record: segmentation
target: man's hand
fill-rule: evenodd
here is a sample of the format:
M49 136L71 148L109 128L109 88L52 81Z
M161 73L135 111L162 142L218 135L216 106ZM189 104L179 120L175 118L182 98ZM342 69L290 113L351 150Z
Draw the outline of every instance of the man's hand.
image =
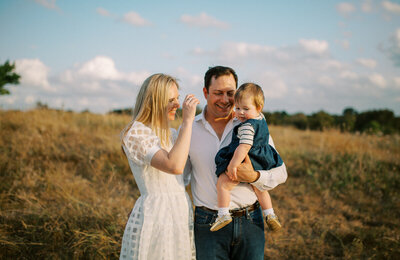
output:
M237 181L242 182L251 183L255 181L260 177L260 173L256 171L254 171L254 169L251 163L249 156L247 155L245 158L244 162L237 167Z

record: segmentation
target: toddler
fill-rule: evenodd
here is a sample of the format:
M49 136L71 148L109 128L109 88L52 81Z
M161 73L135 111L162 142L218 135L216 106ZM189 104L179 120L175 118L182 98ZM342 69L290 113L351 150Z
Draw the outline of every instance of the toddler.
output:
M275 149L269 145L269 130L265 118L261 112L264 104L264 95L260 86L252 83L245 83L240 86L235 95L235 116L241 123L233 129L231 144L219 150L215 158L217 168L216 173L218 177L217 187L218 197L218 216L215 222L210 229L212 231L217 231L231 222L232 218L229 212L230 196L230 192L239 182L230 179L236 179L236 172L238 167L248 154L252 163L254 170L267 170L282 165L283 161ZM270 196L267 191L261 191L253 186L259 202L266 217L266 222L269 229L273 231L279 230L281 226L277 216L274 213Z

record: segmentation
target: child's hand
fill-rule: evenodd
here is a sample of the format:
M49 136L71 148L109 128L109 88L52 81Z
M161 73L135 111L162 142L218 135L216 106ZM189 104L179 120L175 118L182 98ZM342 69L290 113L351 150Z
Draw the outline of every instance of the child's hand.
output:
M227 173L226 173L229 178L233 181L236 181L237 179L237 167L230 165L228 165L227 169Z

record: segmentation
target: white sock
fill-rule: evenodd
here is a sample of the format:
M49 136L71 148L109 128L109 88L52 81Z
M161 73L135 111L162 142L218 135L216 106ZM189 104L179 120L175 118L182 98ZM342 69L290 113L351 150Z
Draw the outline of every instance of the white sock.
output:
M266 216L270 214L274 215L274 211L273 208L271 208L263 210L264 215Z
M229 208L219 208L218 211L218 216L227 215L231 214L229 212Z

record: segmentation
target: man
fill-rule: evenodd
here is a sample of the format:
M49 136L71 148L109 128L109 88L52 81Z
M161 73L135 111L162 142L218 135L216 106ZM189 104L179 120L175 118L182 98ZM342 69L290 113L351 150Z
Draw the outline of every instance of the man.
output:
M205 74L203 91L207 104L202 113L196 116L193 126L189 158L185 170L185 179L191 178L191 186L195 209L195 222L194 227L197 259L264 259L264 246L265 242L264 231L264 222L262 213L251 185L261 190L269 190L286 181L287 175L285 164L267 171L254 171L249 160L237 169L238 181L242 182L231 191L231 198L230 209L233 221L223 228L215 232L210 232L210 226L215 220L217 216L217 194L216 185L217 181L215 161L215 156L219 149L228 145L231 141L233 128L241 122L233 118L234 95L237 87L237 76L234 70L228 67L217 66L209 69ZM269 144L273 145L272 137Z

